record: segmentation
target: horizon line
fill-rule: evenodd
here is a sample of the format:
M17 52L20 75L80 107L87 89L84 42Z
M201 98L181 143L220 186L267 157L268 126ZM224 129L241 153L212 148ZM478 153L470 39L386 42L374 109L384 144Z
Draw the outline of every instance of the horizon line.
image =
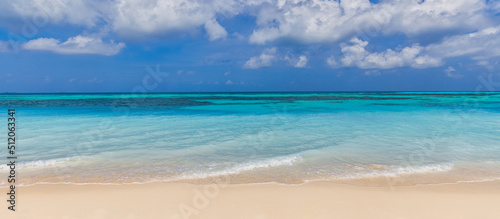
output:
M265 93L425 93L429 92L440 93L459 92L468 93L495 93L500 91L474 91L462 90L460 91L185 91L163 92L148 92L144 93L122 92L36 92L38 93L32 92L0 92L0 94L131 94L136 95L159 94L191 94L198 93L196 94L205 93Z

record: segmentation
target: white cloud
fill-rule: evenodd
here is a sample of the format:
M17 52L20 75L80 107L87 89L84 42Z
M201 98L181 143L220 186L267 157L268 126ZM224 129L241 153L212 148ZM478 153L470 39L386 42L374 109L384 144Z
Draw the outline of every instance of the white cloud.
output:
M307 43L330 42L342 41L353 36L402 33L408 35L416 35L431 32L435 35L442 33L471 31L499 23L498 18L491 15L500 10L500 4L495 1L473 0L406 0L388 0L372 3L368 0L325 1L321 0L254 0L250 1L236 0L119 0L111 1L88 0L20 0L16 1L3 1L0 10L2 16L13 16L19 19L27 18L38 28L44 22L93 26L101 25L127 37L145 37L153 35L162 36L166 34L191 32L202 26L206 29L210 40L223 39L229 34L216 20L216 18L230 18L238 14L244 13L256 17L257 27L249 38L249 42L261 44L283 38L296 40Z
M28 50L38 50L49 51L62 54L89 54L108 55L106 56L113 55L119 53L121 49L125 47L125 43L114 43L112 40L108 43L103 42L101 38L99 38L79 35L74 37L70 37L67 41L63 42L53 38L40 38L32 40L21 45L22 48Z
M338 1L306 0L296 0L292 1L280 2L274 5L264 5L257 16L258 29L254 31L250 38L250 42L260 44L283 38L290 38L306 43L333 42L357 35L368 35L402 33L409 35L416 35L428 32L438 33L453 30L469 31L489 25L495 22L493 18L488 17L484 10L492 6L488 5L482 0L451 0L431 1L411 0L407 1L389 0L374 4L366 0Z
M331 57L327 58L326 62L329 66L334 67L339 67L339 65L336 58L334 57L336 56L329 56Z
M488 3L490 7L491 8L497 12L500 12L500 2L498 1L489 1Z
M112 6L112 1L86 0L19 0L15 1L8 1L8 3L2 3L3 10L7 11L11 14L13 13L22 18L24 18L24 21L28 20L30 26L38 27L38 28L50 22L53 23L64 23L80 25L93 26L100 20L105 19L107 12Z
M485 59L500 56L500 26L493 26L495 27L490 27L468 34L458 35L450 37L445 39L441 42L436 44L429 45L426 49L428 53L438 57L444 57L442 58L463 56L466 55L471 56L476 59Z
M95 28L91 32L103 30L113 31L123 37L135 38L156 36L160 38L169 34L196 32L204 28L210 41L224 39L229 35L226 30L218 21L231 18L242 13L256 18L256 27L250 36L242 36L237 33L229 33L241 39L247 39L252 43L263 44L279 40L292 40L304 43L322 43L341 42L357 36L361 39L368 39L378 34L387 35L402 34L418 42L418 37L428 33L432 33L430 45L421 46L417 44L399 49L389 49L385 51L373 52L360 41L342 46L342 54L337 58L333 57L327 58L327 64L334 67L355 66L362 68L390 68L406 66L421 68L441 65L446 58L462 56L470 56L474 59L483 60L500 56L500 21L497 14L500 10L500 2L479 0L387 0L372 3L368 0L337 0L333 1L317 0L179 0L115 0L111 1L91 0L29 0L7 1L3 0L0 9L0 17L8 21L24 21L28 18L27 31L38 30L46 23L78 25ZM75 36L63 42L52 38L41 38L29 41L21 46L26 49L43 50L66 54L92 54L111 55L116 54L124 47L124 43L105 42L99 37ZM265 51L259 56L253 57L244 64L244 68L257 68L271 66L278 58L276 52ZM304 55L289 61L293 67L306 67L310 57ZM0 52L9 50L5 42L0 42ZM22 24L18 29L26 28ZM452 32L457 35L449 36ZM470 34L464 34L478 30Z
M142 0L118 0L110 13L110 22L114 30L122 35L140 37L146 35L158 35L181 32L190 32L201 26L204 26L209 36L210 40L220 39L226 37L227 33L224 29L215 19L217 14L221 14L229 17L239 13L247 5L252 4L250 2L231 0L210 1L202 0L150 0L146 1ZM261 1L255 1L257 5Z
M248 2L237 0L220 0L216 1L196 0L118 0L114 1L86 0L21 0L17 1L5 1L0 8L0 16L18 19L24 23L26 19L33 28L40 28L48 23L82 25L89 27L101 25L129 38L137 38L155 35L161 36L166 34L191 32L202 26L206 28L210 38L215 39L223 38L227 34L215 20L217 13L228 17L240 13L246 6L261 3L259 0Z
M370 69L374 68L381 69L385 69L408 66L416 68L423 68L427 67L438 66L441 64L441 60L429 56L421 53L424 48L416 44L410 47L406 47L398 51L387 49L386 51L377 53L371 53L364 48L368 45L368 42L355 38L351 39L349 44L341 44L341 50L343 55L338 61L332 57L327 60L327 63L332 67L344 67L355 66L364 69Z
M342 57L338 60L333 56L327 59L327 64L333 67L339 67L354 66L365 69L372 68L378 68L383 69L408 66L415 68L423 68L439 66L444 63L443 59L454 57L469 56L477 60L486 60L495 58L500 56L500 26L495 26L482 29L478 31L466 34L452 36L444 39L440 42L423 47L416 44L397 51L389 49L383 52L376 53L370 52L365 49L369 42L355 38L351 39L349 44L341 44Z
M464 75L458 74L457 75L455 68L454 68L451 66L448 67L448 68L444 70L445 73L447 77L456 78L462 78L463 76Z
M231 85L235 83L230 80L227 80L229 81L226 81L225 85L226 84L227 85Z
M451 66L448 67L448 68L443 71L446 73L450 73L456 71L455 68L454 68Z
M271 66L273 61L276 59L276 54L277 50L274 46L273 48L267 49L264 50L261 55L252 57L252 58L245 63L243 67L246 68L251 69L255 69L263 67L267 67Z
M112 25L114 30L123 34L133 34L137 33L148 34L154 34L171 31L176 31L188 29L203 25L207 21L212 19L213 13L209 10L202 10L204 9L203 5L195 1L184 0L172 1L159 1L155 0L151 1L131 0L117 0L114 10L114 13L112 17Z
M289 62L291 66L295 67L296 68L305 68L307 65L309 58L305 55L300 55L297 59L295 56L289 57L291 56L287 55L281 59Z
M307 66L308 61L308 57L304 55L301 55L299 58L299 59L295 65L294 66L294 67L299 68L303 68Z
M225 29L214 19L205 22L205 28L209 37L209 40L212 41L219 39L225 39L227 35L227 33Z

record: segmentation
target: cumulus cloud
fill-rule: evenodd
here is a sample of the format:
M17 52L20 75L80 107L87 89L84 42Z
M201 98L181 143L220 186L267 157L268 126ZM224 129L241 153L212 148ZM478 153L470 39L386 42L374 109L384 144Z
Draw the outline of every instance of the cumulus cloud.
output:
M290 65L296 68L305 68L307 65L309 58L305 55L300 55L298 58L292 55L292 57L291 57L288 55L287 55L281 59L284 60L288 61Z
M116 2L112 19L112 25L115 31L125 34L132 34L136 33L149 34L155 34L170 31L176 31L203 25L208 20L212 18L212 12L204 9L203 5L195 1L184 0L174 1L155 1L125 0L120 0Z
M369 42L358 39L356 38L351 39L349 44L342 44L341 49L343 56L337 61L333 56L327 60L327 64L333 67L344 67L355 66L364 69L369 69L373 68L382 69L386 69L398 67L410 66L416 68L423 68L441 65L441 60L422 54L423 48L417 44L410 47L406 47L398 51L396 51L389 49L383 52L370 52L365 49Z
M20 20L23 22L27 19L33 28L39 28L49 23L83 25L90 27L102 25L126 37L139 38L154 35L161 35L192 31L201 26L205 26L210 39L217 39L222 38L227 34L215 20L216 15L220 14L229 17L239 13L248 5L260 4L260 0L249 2L237 0L147 0L120 0L112 1L90 0L21 0L17 1L5 1L0 8L0 15Z
M14 16L21 20L25 18L35 18L32 23L36 26L46 22L92 26L103 25L125 37L140 37L190 32L200 27L205 27L210 40L222 39L228 35L226 31L215 19L220 17L227 18L243 13L256 17L257 26L249 38L250 42L261 44L280 39L292 39L307 43L336 42L362 35L387 34L401 33L409 35L416 35L430 32L434 34L456 32L468 32L498 23L498 19L491 15L500 10L500 4L495 1L473 0L436 0L432 1L412 0L403 1L397 0L388 0L372 3L368 0L331 1L317 0L254 0L250 1L234 0L123 0L110 1L89 0L20 0L4 2L0 10L2 16Z
M198 27L204 26L211 40L224 38L227 34L226 30L214 19L218 13L229 17L239 13L247 5L252 3L250 2L231 0L208 1L202 0L150 0L146 1L140 0L118 0L110 13L110 23L115 31L124 35L128 35L139 36L143 35L168 34L182 31L187 32L192 31ZM257 0L253 3L258 4L261 2Z
M467 55L471 56L476 59L485 59L500 56L500 26L495 26L491 27L488 27L473 33L458 35L446 38L442 42L430 45L426 49L428 53L438 57L442 57L444 58L451 57L455 57Z
M255 69L263 67L267 67L271 66L274 61L276 60L276 56L277 50L274 46L273 48L265 49L262 53L261 55L252 57L252 58L245 63L243 67L246 68L251 69Z
M301 55L299 58L299 59L295 65L294 66L294 67L299 68L303 68L307 66L308 61L308 57L304 55Z
M213 19L206 22L205 23L205 28L207 33L209 37L209 40L212 41L219 39L223 39L226 38L227 34L226 30L214 19Z
M499 19L500 5L499 1L469 0L386 0L373 3L368 0L327 1L323 0L165 0L115 0L111 1L89 0L19 0L17 1L2 1L0 16L7 21L29 21L21 28L35 28L35 34L41 26L49 23L56 24L84 26L89 30L108 30L124 38L159 37L170 34L198 32L204 28L210 41L224 39L231 34L256 44L264 44L281 40L324 45L334 42L343 42L357 36L359 41L343 44L341 55L327 59L327 64L334 67L353 66L364 68L390 68L406 66L421 68L442 65L444 59L452 57L470 56L474 59L483 60L499 56L500 49ZM126 45L122 43L104 42L98 37L75 36L63 42L52 38L41 38L29 41L21 46L25 49L42 50L65 54L90 54L111 55L116 54ZM380 34L388 36L399 34L417 40L426 33L432 33L432 39L421 45L416 44L399 49L389 49L385 51L372 52L365 44L369 41L362 41ZM250 36L242 36L237 33L230 33L219 22L223 19L230 19L238 14L255 16L256 26ZM270 50L248 60L243 67L248 68L257 68L270 66L278 59L277 53ZM306 67L310 57L303 55L289 62L292 67ZM6 43L0 43L0 52L7 51Z
M338 59L332 56L326 60L327 64L332 67L339 67L354 66L365 69L372 68L378 68L383 69L408 66L416 68L422 68L439 66L444 63L443 59L454 57L469 56L477 60L486 60L498 57L500 56L500 26L488 27L472 33L457 35L446 38L439 42L431 44L425 47L415 44L397 51L389 49L383 52L370 52L365 49L369 42L356 38L352 38L348 44L341 44L341 48L342 56ZM450 68L445 71L449 76L453 72Z
M21 45L22 48L28 50L36 50L49 51L62 54L93 54L110 56L119 53L121 49L125 47L125 43L116 43L112 40L108 43L103 42L101 38L85 36L77 35L79 36L71 37L67 40L63 42L59 40L52 38L40 38L29 41Z
M297 0L293 1L279 1L274 5L267 5L262 8L257 16L258 29L254 31L250 38L250 42L261 44L283 38L290 38L306 43L333 42L357 35L368 35L402 33L409 35L414 35L432 31L434 34L454 30L470 31L493 23L494 19L487 16L486 10L491 6L480 0L452 0L430 1L413 0L407 1L390 0L377 3L371 3L367 0L335 1L309 0Z

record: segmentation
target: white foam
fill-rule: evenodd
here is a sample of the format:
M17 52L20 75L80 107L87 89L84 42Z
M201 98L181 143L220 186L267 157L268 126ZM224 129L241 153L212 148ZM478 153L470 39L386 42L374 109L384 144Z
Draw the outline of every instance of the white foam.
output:
M341 177L339 178L346 179L350 179L365 178L385 176L390 177L394 177L398 176L415 174L432 173L446 172L452 170L454 166L452 163L444 163L440 164L436 164L417 166L405 166L401 167L389 166L386 167L382 170L373 170L367 173L356 173Z
M50 159L48 160L40 160L25 162L21 162L17 163L16 161L16 167L21 168L36 168L51 167L57 165L62 164L68 161L73 160L78 160L81 158L77 157L71 157L69 158ZM0 165L0 170L8 169L9 167L6 165L2 165L1 167Z
M270 159L255 161L246 162L223 170L211 172L182 174L180 177L182 179L205 178L226 175L237 174L246 171L248 171L260 168L264 168L280 166L289 166L303 159L301 155L295 154L294 155L275 157Z

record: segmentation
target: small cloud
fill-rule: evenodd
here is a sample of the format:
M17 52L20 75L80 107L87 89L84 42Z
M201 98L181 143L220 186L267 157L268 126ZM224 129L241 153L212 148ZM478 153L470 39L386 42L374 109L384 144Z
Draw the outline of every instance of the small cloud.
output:
M299 58L298 62L294 65L294 67L299 68L303 68L307 66L308 61L308 57L304 55L301 55Z
M296 68L303 68L307 66L308 61L308 57L304 55L299 56L299 58L291 57L287 55L281 59L287 61L293 66Z
M209 40L212 41L219 39L225 39L227 35L227 31L214 19L213 19L206 22L205 23L205 29L209 37Z
M243 81L241 81L240 84L243 85L246 83Z
M244 64L243 68L251 69L255 69L263 67L268 67L272 65L272 63L276 58L276 54L277 50L274 46L273 48L265 49L260 56L255 56L253 57Z
M231 71L228 71L224 73L225 76L229 76L227 75L231 74Z
M445 73L449 73L457 71L451 66L448 67L448 68L444 70Z
M180 71L177 71L178 76L179 75L183 74L183 70L178 70Z
M48 76L45 76L44 82L46 83L50 83L52 80L52 78Z
M72 78L67 81L70 83L71 83L75 81L77 79L74 78Z
M195 71L189 71L185 74L191 75L195 74Z
M214 84L216 85L220 84L219 81L215 81Z
M330 57L326 60L327 64L331 67L338 67L338 63L335 58L336 57L332 56Z
M448 68L443 71L445 72L447 77L458 79L458 78L462 78L464 76L461 74L456 73L456 70L451 66L448 67Z
M226 84L227 85L231 85L235 83L230 80L227 80L229 81L226 81L225 85Z
M59 40L52 38L40 38L29 41L21 45L23 49L30 50L35 50L48 51L61 54L92 54L109 56L118 54L121 49L125 47L125 43L116 43L112 40L108 43L103 42L101 38L94 37L88 36L83 36L79 35L77 36L68 38L65 42L60 42Z
M366 50L369 41L364 41L355 37L354 37L347 43L340 44L342 56L338 61L333 56L327 59L327 63L331 68L346 67L351 67L353 66L364 69L385 69L409 66L417 68L435 67L441 65L441 59L432 57L422 53L425 49L417 44L397 50L388 49L382 52L370 52Z

